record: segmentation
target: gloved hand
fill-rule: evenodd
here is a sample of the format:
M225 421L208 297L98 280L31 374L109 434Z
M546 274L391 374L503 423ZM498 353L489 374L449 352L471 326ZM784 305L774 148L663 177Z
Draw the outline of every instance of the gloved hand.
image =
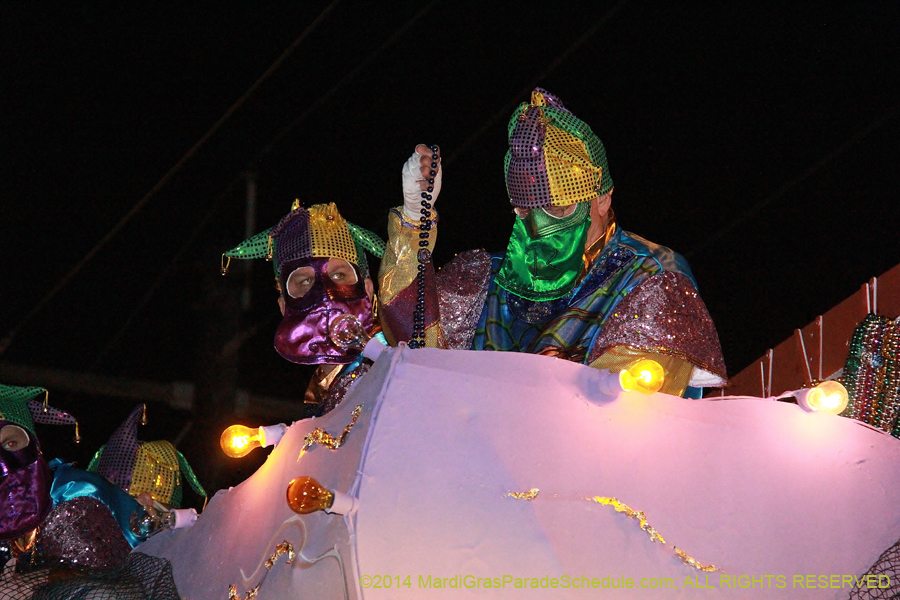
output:
M435 151L423 144L419 144L412 155L402 168L402 181L404 201L404 213L407 219L418 221L421 216L423 191L431 196L429 203L433 208L441 189L442 174L440 150ZM432 187L433 191L427 192L428 187ZM436 159L432 158L433 154L438 154ZM430 175L433 170L435 175ZM433 179L433 183L428 182Z

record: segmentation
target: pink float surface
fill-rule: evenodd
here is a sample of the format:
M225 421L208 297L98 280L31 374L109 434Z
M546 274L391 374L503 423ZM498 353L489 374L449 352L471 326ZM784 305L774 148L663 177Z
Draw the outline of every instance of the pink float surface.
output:
M507 353L399 349L388 349L336 410L320 420L295 423L259 471L233 490L218 492L193 529L159 534L137 550L171 559L180 593L189 599L225 598L232 583L240 596L259 583L259 598L479 598L698 597L847 598L851 592L848 577L860 576L900 535L900 441L845 418L807 413L795 405L754 398L687 400L660 394L606 396L599 391L601 372L555 358ZM327 487L359 497L354 515L294 515L284 501L288 481L300 475L312 475ZM317 426L338 437L358 404L364 406L358 421L338 451L315 446L297 461L304 437ZM611 496L641 512L667 543L653 542L635 520L586 498ZM262 565L280 541L289 541L299 553L289 566L281 556L268 573ZM674 552L676 546L700 562L721 569L707 574L683 563ZM509 497L508 493L541 490L531 502Z

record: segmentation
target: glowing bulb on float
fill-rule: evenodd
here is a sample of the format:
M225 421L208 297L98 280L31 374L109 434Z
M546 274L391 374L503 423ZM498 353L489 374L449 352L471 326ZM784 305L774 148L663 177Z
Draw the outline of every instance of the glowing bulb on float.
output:
M226 428L220 436L220 446L224 453L230 457L235 458L244 457L256 448L276 445L283 436L287 428L284 424L251 428L238 424Z
M623 390L628 391L636 391L648 394L657 392L662 386L665 380L665 372L662 366L657 362L651 359L644 359L639 361L626 370L622 370L619 374L619 381Z
M811 412L819 412L829 414L840 414L847 406L849 398L846 388L840 383L836 381L824 381L812 388L801 390L796 393L798 404L805 409Z
M312 477L302 476L291 481L288 486L286 496L288 506L295 512L299 514L309 514L320 510L327 513L340 514L347 514L355 511L357 504L356 498L340 492L328 490Z
M330 509L334 502L334 494L325 488L316 480L307 476L302 476L291 481L287 489L287 502L289 507L298 514L308 514L316 511Z

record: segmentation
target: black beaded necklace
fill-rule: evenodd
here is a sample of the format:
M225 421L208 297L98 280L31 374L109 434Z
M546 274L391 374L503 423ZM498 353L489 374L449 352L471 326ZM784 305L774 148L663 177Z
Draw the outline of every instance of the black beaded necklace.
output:
M437 171L438 147L431 144L432 156L431 169L429 173L427 190L421 193L421 213L419 229L419 248L417 256L418 263L417 284L417 302L413 317L413 334L408 344L409 348L420 348L425 346L425 287L426 265L431 262L431 253L429 249L429 233L433 225L431 209L432 192Z

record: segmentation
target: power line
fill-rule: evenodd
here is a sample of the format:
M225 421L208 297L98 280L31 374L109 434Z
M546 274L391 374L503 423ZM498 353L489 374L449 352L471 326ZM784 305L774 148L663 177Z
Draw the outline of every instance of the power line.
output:
M310 116L316 110L336 93L348 84L366 67L385 50L398 41L402 35L437 4L439 0L433 0L417 12L409 21L394 32L381 46L371 53L353 69L348 73L333 87L310 106L272 139L260 152L254 160L257 161L269 154L272 150L281 140Z
M544 79L558 67L572 54L588 41L603 25L618 12L621 7L627 4L628 0L621 0L599 19L580 37L574 42L539 74L533 79L531 83L514 96L512 100L505 104L486 121L483 126L461 144L448 158L442 159L442 163L446 166L451 164L470 146L479 138L496 124L498 120L509 118L511 110L516 107L523 97L528 97L533 89Z
M362 60L334 86L280 132L257 154L256 161L267 155L287 135L307 118L326 101L349 83L382 52L399 40L406 31L437 4L437 0L433 0L393 33L388 40ZM94 360L89 370L95 370L106 356L115 346L134 321L137 315L147 306L167 275L198 238L201 231L205 229L223 204L218 200L198 224L191 235L182 245L151 285L141 300L131 312L126 320ZM236 182L242 178L239 174L229 183L227 188L220 196L220 200L230 194ZM256 333L260 323L249 331Z
M62 278L0 342L0 357L4 354L23 327L50 302L111 239L163 188L216 132L253 94L281 65L293 52L327 16L341 0L333 0L322 12L255 82L194 145L120 220L66 275Z
M141 300L133 309L125 321L108 342L104 348L96 357L87 371L96 371L100 364L109 352L113 349L124 334L130 327L136 317L148 304L164 280L198 238L201 232L205 229L222 207L222 202L232 191L237 180L236 178L228 186L218 199L189 236L154 281Z
M740 225L753 218L763 209L782 197L792 188L806 180L818 171L839 157L865 137L882 126L894 116L900 104L896 104L845 142L830 152L798 176L782 185L778 190L761 200L713 234L705 239L702 244L685 254L685 258L689 259L704 251L733 231Z

